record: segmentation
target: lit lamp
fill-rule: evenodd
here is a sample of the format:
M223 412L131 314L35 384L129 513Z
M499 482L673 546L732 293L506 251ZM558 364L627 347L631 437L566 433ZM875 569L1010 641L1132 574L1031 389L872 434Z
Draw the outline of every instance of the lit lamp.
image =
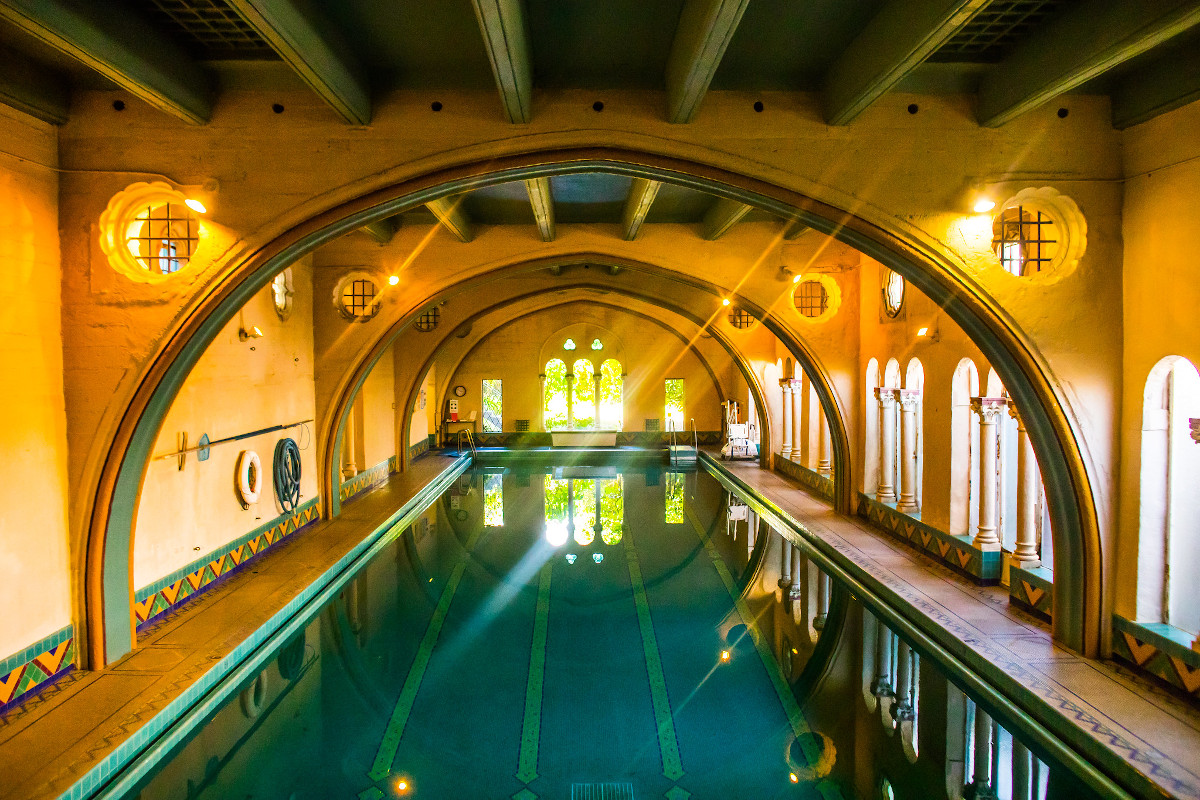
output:
M239 328L238 335L239 341L245 342L252 339L262 338L264 334L258 326L251 326L248 331L244 325Z

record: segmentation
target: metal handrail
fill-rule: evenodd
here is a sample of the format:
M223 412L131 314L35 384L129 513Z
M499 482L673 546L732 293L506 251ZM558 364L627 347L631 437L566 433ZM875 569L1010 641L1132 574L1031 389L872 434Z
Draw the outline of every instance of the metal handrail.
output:
M667 417L668 431L670 433L669 456L669 461L672 466L677 466L677 431L675 427L675 423L673 418Z
M691 418L692 429L693 435L693 446L698 458L698 432L695 419Z
M468 429L463 428L457 432L457 449L460 454L464 451L462 446L464 435L471 452L473 461L477 460L477 453L473 438L472 432Z

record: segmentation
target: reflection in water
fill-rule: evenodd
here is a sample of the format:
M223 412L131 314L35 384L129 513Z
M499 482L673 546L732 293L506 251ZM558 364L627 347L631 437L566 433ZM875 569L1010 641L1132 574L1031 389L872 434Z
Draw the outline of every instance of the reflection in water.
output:
M667 472L666 477L666 489L665 520L666 524L681 524L685 522L684 511L684 484L685 474L680 472Z
M579 478L557 479L547 473L545 477L545 528L547 542L556 547L563 545L571 538L581 547L592 546L599 531L602 543L610 546L621 543L624 531L624 481L622 475L611 478ZM603 560L601 555L596 562Z
M489 527L502 527L504 523L503 480L503 474L486 474L484 481L484 501L485 525Z

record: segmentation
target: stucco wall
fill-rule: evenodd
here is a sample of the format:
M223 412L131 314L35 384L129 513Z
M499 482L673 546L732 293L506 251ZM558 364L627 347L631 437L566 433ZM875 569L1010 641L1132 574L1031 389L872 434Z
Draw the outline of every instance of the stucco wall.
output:
M64 403L61 327L58 179L52 168L59 163L55 128L0 105L0 140L8 153L0 154L0 260L5 278L0 284L0 382L5 388L0 416L0 443L4 476L0 483L0 645L0 659L70 624L71 591L68 557L67 512L67 424Z
M396 414L394 375L394 355L389 347L368 375L360 391L363 399L363 424L362 431L364 460L359 469L385 462L396 454Z
M240 318L229 323L201 358L170 409L153 451L159 455L177 450L177 433L187 432L190 447L206 432L211 440L314 418L312 269L308 259L293 265L293 309L288 321L281 321L275 312L269 288L261 291L246 305ZM301 502L314 497L317 491L316 454L310 422L306 430L299 428L265 434L211 448L209 460L200 463L191 453L182 472L174 459L151 461L142 490L134 538L134 585L139 589L262 525L280 514L274 494L272 464L276 441L291 436L302 446ZM253 450L259 454L265 474L258 503L244 511L235 493L237 460L242 450ZM264 337L242 342L237 334L243 320L247 328L259 326Z

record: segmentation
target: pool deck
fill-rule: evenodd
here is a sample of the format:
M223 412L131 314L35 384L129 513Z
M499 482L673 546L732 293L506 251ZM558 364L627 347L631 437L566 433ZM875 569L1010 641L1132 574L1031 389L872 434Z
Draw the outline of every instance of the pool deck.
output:
M291 540L272 549L157 622L139 636L138 648L102 672L74 672L29 702L0 719L0 800L36 800L61 796L169 704L200 683L235 648L254 637L266 623L296 600L304 590L350 553L400 509L455 464L456 458L431 453L415 461L407 472L391 475L388 481L345 505L337 519L314 522Z
M1010 605L1006 588L976 585L873 529L866 520L836 514L828 503L785 476L749 462L721 462L717 465L765 498L868 575L890 589L962 643L974 661L990 664L989 673L1007 678L1015 695L1023 690L1105 749L1107 764L1099 764L1102 771L1113 775L1131 768L1145 778L1144 795L1200 799L1200 712L1164 689L1152 685L1111 662L1084 658L1056 644L1046 624Z

